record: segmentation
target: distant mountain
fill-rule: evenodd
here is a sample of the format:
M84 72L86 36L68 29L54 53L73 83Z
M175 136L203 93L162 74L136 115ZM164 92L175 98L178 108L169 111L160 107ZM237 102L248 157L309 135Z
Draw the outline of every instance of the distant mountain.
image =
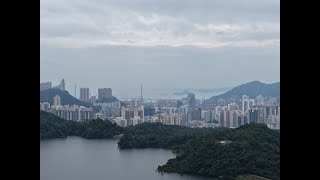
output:
M269 96L280 98L280 82L275 83L271 84L266 84L258 81L254 81L249 83L248 83L238 86L223 94L216 96L214 96L205 101L210 102L216 103L219 99L235 98L236 100L237 101L242 98L242 95L246 95L250 97L250 98L254 98L259 95L270 97Z
M95 111L98 111L100 109L96 106L94 106L91 103L82 101L69 94L69 92L68 91L64 91L60 89L54 88L50 88L52 89L48 89L40 91L40 102L48 102L51 104L53 104L53 97L57 95L59 95L61 98L61 104L64 105L75 105L87 107L93 107ZM103 99L103 102L111 103L112 102L118 101L118 99L117 98L112 96L112 97L107 99ZM121 106L122 105L125 103L121 102Z
M51 104L53 104L53 97L57 95L61 97L61 104L64 105L68 105L66 104L72 105L76 104L75 105L87 107L93 107L92 103L81 101L78 99L69 94L69 92L54 88L50 88L52 89L48 89L40 91L40 102L48 102Z

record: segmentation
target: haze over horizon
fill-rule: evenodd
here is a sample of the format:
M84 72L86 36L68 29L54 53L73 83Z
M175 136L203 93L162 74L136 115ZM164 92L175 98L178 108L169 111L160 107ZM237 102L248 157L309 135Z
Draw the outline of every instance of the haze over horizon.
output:
M228 87L233 87L256 80L266 83L280 82L280 2L276 0L265 0L261 1L245 0L216 1L212 0L195 1L183 0L172 1L166 0L108 0L104 1L98 0L41 0L40 25L41 29L40 40L40 82L50 81L57 85L63 77L66 81L66 87L70 94L74 94L74 85L96 89L106 87L110 87L116 92L124 91L139 95L141 82L144 86L144 90L172 88L204 88L208 89Z

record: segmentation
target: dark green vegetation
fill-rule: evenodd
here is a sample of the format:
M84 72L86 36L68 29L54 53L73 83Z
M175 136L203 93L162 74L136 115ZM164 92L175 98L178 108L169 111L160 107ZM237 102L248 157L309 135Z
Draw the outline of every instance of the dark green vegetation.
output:
M109 121L104 121L100 119L91 120L87 122L83 122L69 121L63 119L50 113L45 112L40 110L40 139L63 138L69 136L79 136L90 139L111 138L114 136L122 133L123 129L117 125L112 123Z
M207 100L208 102L217 103L218 99L220 99L235 98L236 102L243 97L242 96L242 95L246 95L250 97L250 98L254 98L259 95L261 94L261 95L269 97L269 96L276 97L279 99L280 95L280 82L269 84L262 83L258 81L252 81L254 82L247 83L236 87L225 93L221 95L215 96L212 97Z
M171 159L164 165L158 167L158 171L162 172L188 174L198 175L212 177L217 177L221 176L228 177L236 177L240 175L252 174L272 179L280 179L280 132L272 130L263 125L254 123L242 126L236 129L227 129L223 128L209 129L194 129L177 126L170 126L159 124L149 124L145 123L134 127L126 128L122 137L119 142L119 148L166 148L175 149L179 154L175 159ZM224 144L219 141L228 141Z
M203 136L213 131L209 129L203 128L194 129L182 126L165 125L160 123L143 123L138 125L125 128L124 132L122 137L118 143L119 149L138 148L155 148L176 149L180 147L180 146L184 144L188 141L195 136ZM226 131L229 129L220 129L220 131Z

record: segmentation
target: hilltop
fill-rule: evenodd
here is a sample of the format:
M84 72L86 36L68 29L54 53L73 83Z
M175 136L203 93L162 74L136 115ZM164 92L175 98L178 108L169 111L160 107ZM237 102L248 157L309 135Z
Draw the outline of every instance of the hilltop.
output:
M250 98L254 98L259 95L270 97L275 97L279 98L280 96L280 82L269 84L263 83L259 81L254 81L247 83L236 87L230 90L223 94L217 96L213 96L205 101L215 103L220 99L235 98L236 102L237 101L242 98L242 95L246 95L250 97Z

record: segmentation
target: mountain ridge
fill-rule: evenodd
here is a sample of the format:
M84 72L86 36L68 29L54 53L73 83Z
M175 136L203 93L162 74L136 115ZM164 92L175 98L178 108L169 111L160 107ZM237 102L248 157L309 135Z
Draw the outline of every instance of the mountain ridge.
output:
M235 98L236 102L237 101L242 98L242 95L246 95L250 97L250 98L254 98L260 94L264 96L270 97L270 96L278 98L280 98L280 82L271 83L269 84L263 83L259 81L251 81L253 82L246 83L233 88L225 93L217 96L214 96L206 100L206 102L216 103L219 99Z

